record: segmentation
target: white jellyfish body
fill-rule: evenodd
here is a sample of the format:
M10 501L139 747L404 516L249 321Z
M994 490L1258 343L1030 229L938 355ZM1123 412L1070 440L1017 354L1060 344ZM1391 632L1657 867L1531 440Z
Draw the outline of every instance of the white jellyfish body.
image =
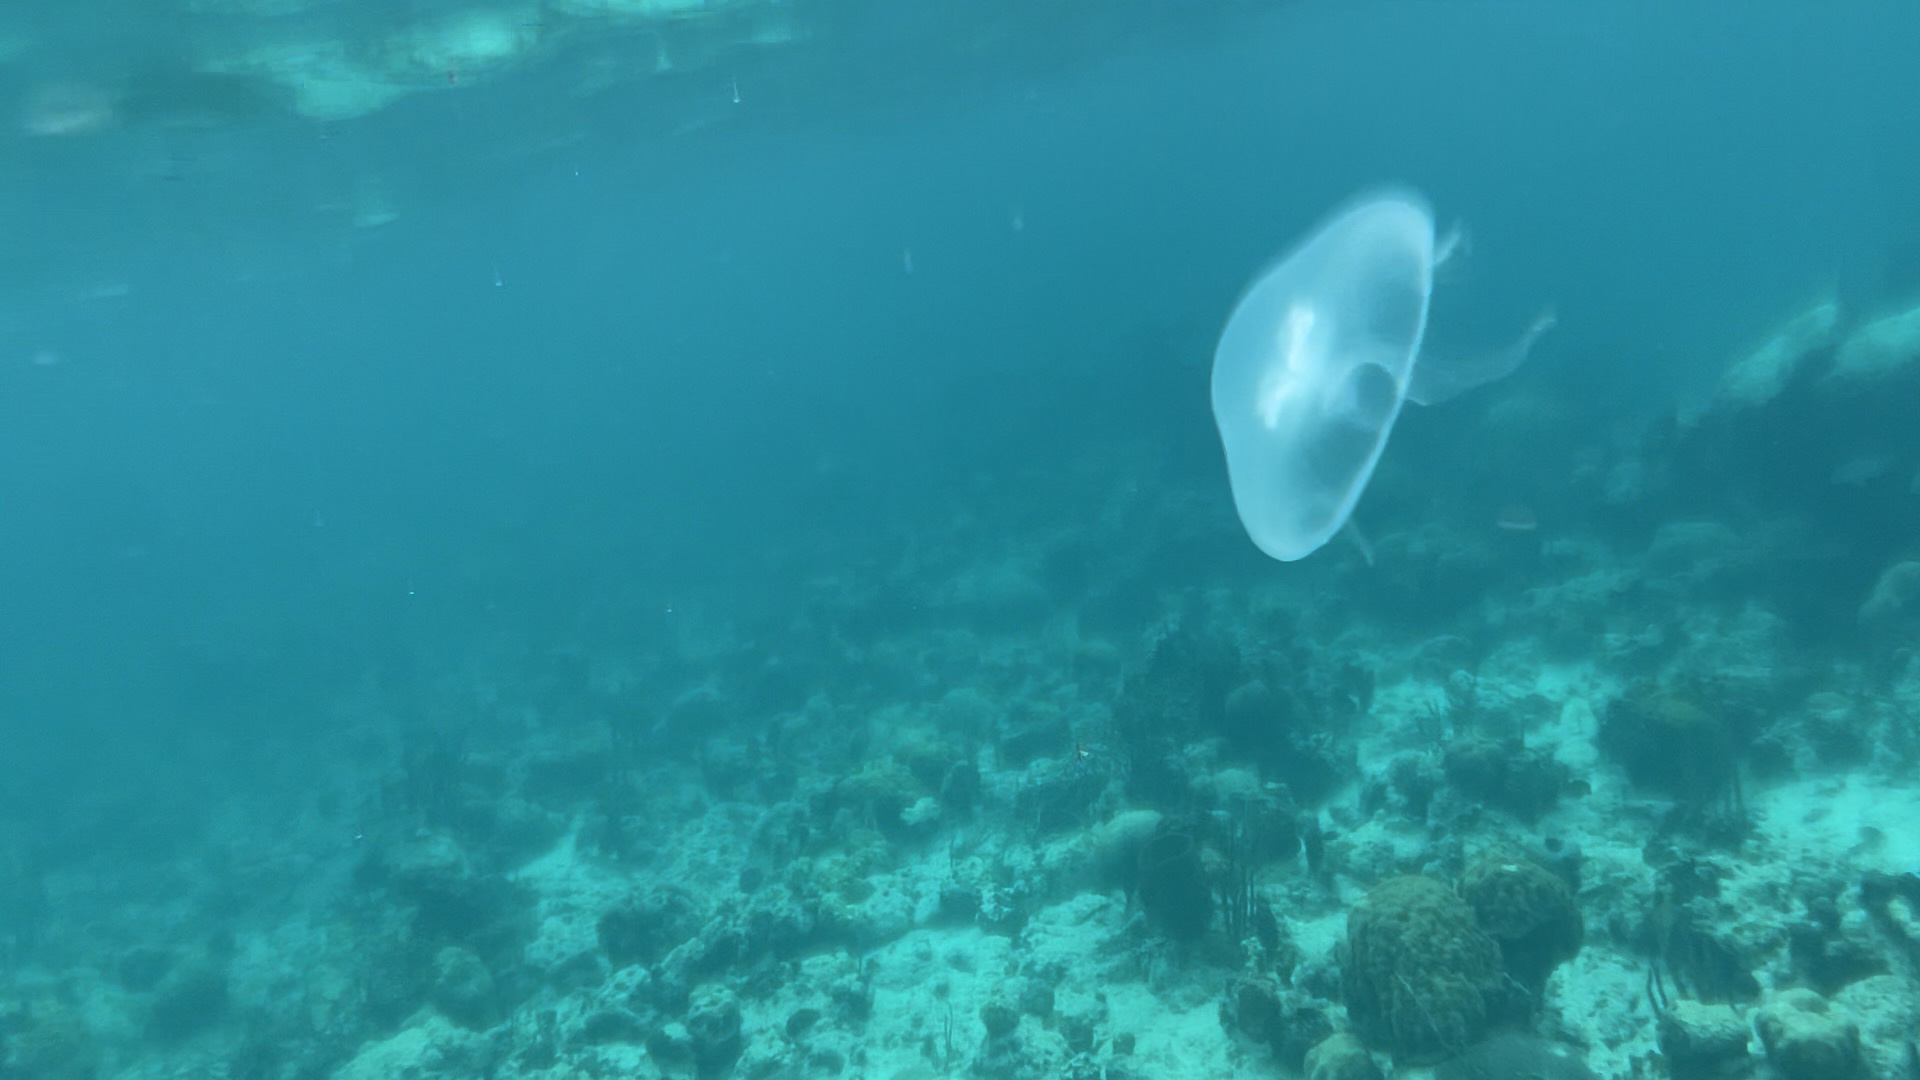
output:
M1516 369L1551 318L1539 319L1515 346L1498 353L1419 369L1435 266L1453 246L1436 240L1433 216L1426 201L1413 191L1393 189L1369 193L1342 208L1253 282L1233 311L1217 345L1212 375L1212 407L1223 444L1235 507L1251 539L1265 553L1284 562L1305 558L1345 526L1375 467L1405 401L1437 402Z

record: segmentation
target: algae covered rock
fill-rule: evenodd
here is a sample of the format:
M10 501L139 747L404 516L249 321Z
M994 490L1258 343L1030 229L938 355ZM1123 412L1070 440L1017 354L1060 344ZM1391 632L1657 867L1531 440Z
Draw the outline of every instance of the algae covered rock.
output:
M176 1042L204 1032L227 1014L230 1005L227 973L224 967L203 957L180 965L158 984L153 993L145 1029L147 1038L160 1042Z
M1864 1075L1858 1026L1847 1015L1810 990L1788 990L1760 1012L1755 1025L1770 1064L1782 1080L1846 1080Z
M466 946L448 945L436 952L431 998L434 1005L447 1017L464 1026L478 1029L487 1027L495 1017L497 1003L495 984L490 971L480 956Z
M364 1043L353 1058L332 1073L333 1080L392 1080L397 1077L439 1077L488 1075L497 1068L499 1044L480 1033L461 1028L438 1014L427 1013L385 1039Z
M1742 1075L1748 1068L1750 1023L1739 1011L1724 1003L1704 1003L1681 998L1659 1015L1658 1044L1673 1080L1705 1080Z
M16 1012L0 1015L0 1076L42 1077L48 1080L91 1080L98 1075L98 1055L96 1038L79 1010L66 1002L55 998L43 998L31 1002Z
M1508 1031L1497 1034L1438 1065L1433 1071L1433 1080L1597 1080L1597 1075L1586 1062L1583 1054L1577 1047L1524 1033Z
M746 1046L741 1008L732 991L722 987L708 985L695 991L689 1006L685 1024L689 1037L689 1047L697 1077L717 1077L726 1075L741 1055Z
M1480 926L1471 907L1441 881L1416 875L1391 878L1375 886L1348 915L1347 938L1340 955L1343 993L1355 1029L1373 1047L1390 1052L1402 1064L1432 1063L1467 1047L1485 1035L1490 1016L1504 1012L1507 999L1499 945Z
M1860 979L1833 995L1831 1002L1858 1025L1865 1072L1870 1076L1913 1079L1920 1076L1920 1062L1915 1059L1914 1041L1920 1033L1920 981L1907 976L1887 974Z
M1347 1032L1331 1035L1314 1046L1305 1057L1305 1074L1308 1080L1381 1080L1383 1074L1359 1039Z
M1881 572L1858 611L1859 622L1870 625L1881 624L1910 618L1920 610L1920 561L1906 560L1894 563Z
M1041 1038L1020 1027L1020 1009L1006 997L996 996L981 1005L979 1016L985 1034L967 1069L971 1075L989 1080L1037 1080L1062 1075L1061 1068L1064 1063L1064 1047L1061 1040L1051 1036Z
M1920 306L1883 316L1856 328L1840 344L1832 364L1821 383L1825 389L1883 390L1887 384L1901 378L1911 378L1916 358L1920 358Z
M1324 1001L1282 983L1270 975L1241 975L1230 984L1219 1009L1222 1026L1269 1046L1280 1063L1291 1072L1300 1070L1310 1050L1324 1041L1334 1030Z
M891 838L899 838L913 831L903 814L922 798L933 794L907 767L889 758L867 762L859 771L840 779L833 787L830 804L835 812L848 814L850 823L865 823Z
M981 1005L979 1012L981 1022L989 1038L1000 1038L1012 1035L1017 1029L1020 1017L1018 1009L1010 1002L1002 998L996 997L988 1000Z
M1727 414L1762 407L1773 401L1803 374L1810 361L1829 353L1837 342L1842 313L1837 301L1823 298L1779 327L1772 335L1723 374L1715 390L1707 413ZM1687 417L1689 423L1699 418Z
M687 890L671 886L627 897L601 914L596 928L599 947L613 967L656 963L676 945L695 936L705 921L705 914Z

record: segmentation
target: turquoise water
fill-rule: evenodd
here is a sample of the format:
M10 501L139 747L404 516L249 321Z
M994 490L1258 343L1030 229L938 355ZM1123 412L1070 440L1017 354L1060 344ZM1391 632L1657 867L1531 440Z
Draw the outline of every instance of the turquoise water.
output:
M1382 1064L1435 1064L1500 1031L1572 1046L1600 1075L1693 1075L1659 1024L1734 1005L1761 1017L1752 1052L1790 1076L1808 993L1869 1033L1839 1049L1869 1075L1911 1077L1916 837L1915 491L1920 221L1920 11L1896 4L648 2L34 2L0 10L0 1076L552 1076L1292 1076L1329 1032L1352 1032ZM1413 185L1469 240L1434 282L1434 338L1497 346L1549 305L1559 322L1516 375L1400 422L1346 537L1288 565L1261 556L1237 521L1206 391L1215 342L1243 287L1347 197L1379 183ZM1412 968L1363 979L1368 894L1396 875L1425 874L1472 901L1494 855L1553 873L1585 934L1535 972L1508 939L1459 1019Z

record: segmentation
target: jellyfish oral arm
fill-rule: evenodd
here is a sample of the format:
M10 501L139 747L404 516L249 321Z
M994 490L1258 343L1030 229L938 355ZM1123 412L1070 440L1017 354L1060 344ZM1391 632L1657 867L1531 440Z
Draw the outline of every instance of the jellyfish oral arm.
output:
M1415 363L1406 395L1408 401L1422 405L1438 404L1505 377L1525 365L1537 340L1557 324L1557 314L1548 308L1531 321L1518 339L1504 349L1487 352L1449 353L1427 348Z

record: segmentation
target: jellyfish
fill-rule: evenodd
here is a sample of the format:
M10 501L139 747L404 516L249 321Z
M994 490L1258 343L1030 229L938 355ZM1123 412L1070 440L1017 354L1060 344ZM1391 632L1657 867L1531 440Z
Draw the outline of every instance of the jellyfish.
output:
M1212 408L1222 441L1235 508L1251 540L1278 561L1295 561L1315 552L1347 524L1406 401L1433 404L1510 373L1524 362L1536 338L1552 325L1552 315L1542 315L1508 350L1421 361L1435 268L1454 251L1458 233L1437 238L1432 212L1423 197L1405 189L1386 189L1362 195L1341 209L1255 280L1238 302L1218 342L1212 374Z

